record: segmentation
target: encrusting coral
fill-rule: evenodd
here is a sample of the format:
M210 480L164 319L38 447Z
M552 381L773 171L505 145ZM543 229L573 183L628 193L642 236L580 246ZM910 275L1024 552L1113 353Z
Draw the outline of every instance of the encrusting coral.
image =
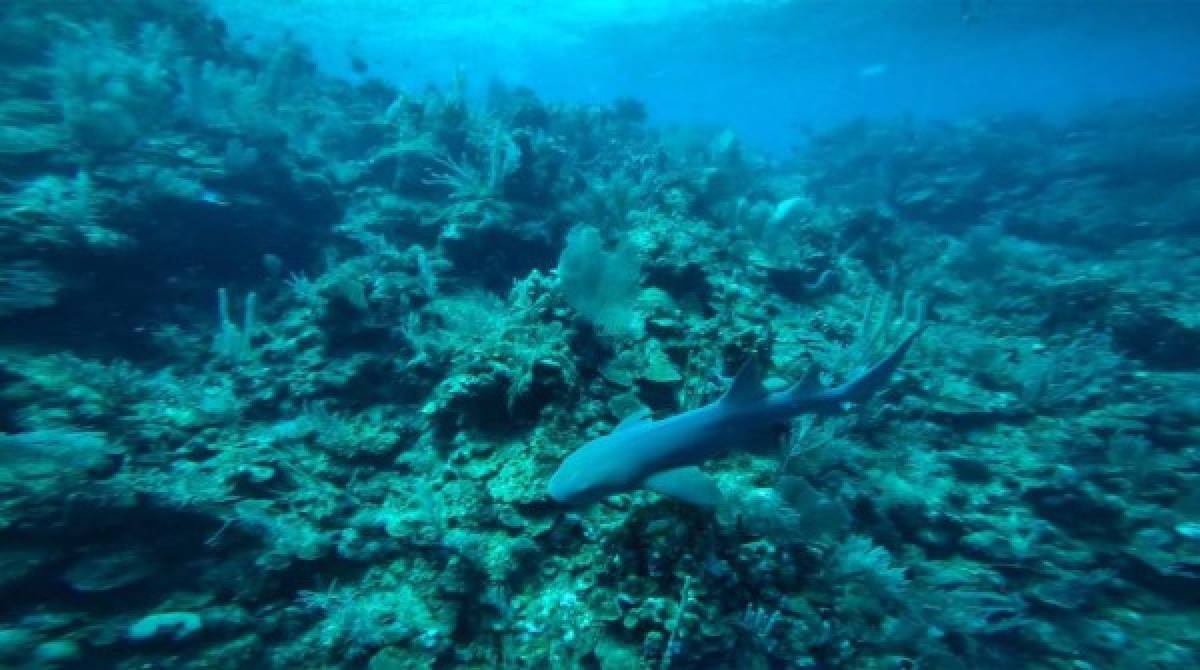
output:
M635 100L601 105L545 104L529 91L497 87L487 105L469 98L465 80L417 94L371 80L356 85L321 75L298 46L284 44L263 57L243 51L192 2L76 2L44 13L39 2L13 0L0 13L6 26L0 110L0 664L22 667L717 668L1196 667L1200 434L1200 254L1194 100L1096 111L1062 126L1001 117L951 124L868 121L818 134L790 160L759 158L727 131L705 140L652 127ZM930 328L876 399L774 435L769 453L742 453L709 466L727 501L709 513L640 490L582 510L557 506L545 492L550 474L569 452L640 410L663 416L710 403L744 359L756 355L772 379L840 381L890 346L923 302ZM1154 137L1133 167L1115 148Z

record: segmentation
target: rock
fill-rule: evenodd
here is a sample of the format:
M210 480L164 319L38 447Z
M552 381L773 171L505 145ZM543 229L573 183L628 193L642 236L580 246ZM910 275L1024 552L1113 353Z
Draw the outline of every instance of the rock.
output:
M72 640L65 638L44 642L37 646L33 653L33 657L37 662L49 665L57 665L78 662L82 656L82 652L78 644Z
M129 639L136 642L159 641L166 639L177 641L182 641L193 636L203 628L203 620L199 615L189 612L162 612L148 615L131 625L128 630Z
M121 550L85 558L74 563L65 571L63 578L76 592L95 593L116 590L143 580L155 571L156 565L140 552L133 550Z
M35 640L33 633L27 629L12 627L0 628L0 660L6 661L15 660L26 657Z

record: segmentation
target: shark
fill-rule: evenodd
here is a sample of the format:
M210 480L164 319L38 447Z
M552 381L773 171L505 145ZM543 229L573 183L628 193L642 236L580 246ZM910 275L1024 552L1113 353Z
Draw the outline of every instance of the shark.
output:
M761 437L801 414L832 415L843 411L849 404L865 402L888 383L923 328L919 326L890 353L841 385L823 388L810 379L773 393L765 389L756 356L748 357L723 395L711 404L655 421L646 410L633 414L618 424L612 432L585 444L568 455L549 479L547 492L553 500L564 505L583 506L616 494L645 489L703 508L714 508L721 502L721 493L715 481L699 468L699 464L738 449L748 450L761 443Z

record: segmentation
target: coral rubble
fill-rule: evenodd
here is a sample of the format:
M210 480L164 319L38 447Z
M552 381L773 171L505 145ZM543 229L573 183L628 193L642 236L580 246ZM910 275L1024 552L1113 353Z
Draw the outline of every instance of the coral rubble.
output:
M496 86L485 102L468 97L466 79L421 92L327 78L295 44L257 55L231 42L198 4L161 0L61 3L12 0L0 12L5 31L0 85L0 666L16 668L1040 668L1200 667L1200 145L1196 98L1113 106L1058 123L1023 117L856 123L816 135L789 160L761 158L730 134L654 129L635 100L583 106L542 102L532 91ZM775 378L841 380L889 346L920 309L930 328L881 397L836 416L800 421L767 437L767 449L709 464L727 499L714 514L640 491L585 509L560 508L547 497L546 479L566 454L639 410L669 414L713 400L742 360L757 355Z

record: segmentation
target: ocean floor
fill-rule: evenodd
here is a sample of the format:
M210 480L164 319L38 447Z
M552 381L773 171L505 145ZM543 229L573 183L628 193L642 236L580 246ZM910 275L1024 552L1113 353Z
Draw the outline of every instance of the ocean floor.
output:
M26 0L0 8L0 581L0 669L428 668L1153 669L1200 668L1200 96L1109 105L1054 123L1031 116L859 122L811 135L792 156L764 158L722 128L660 128L635 99L572 105L543 102L534 91L460 77L434 89L401 91L374 80L355 85L321 74L297 45L253 55L225 38L221 25L190 2L80 0L49 12ZM716 400L745 360L757 359L771 388L849 379L923 326L902 366L873 397L760 434L731 435L731 452L704 465L724 497L713 511L643 490L572 508L549 498L547 480L569 453L641 411L663 418Z

